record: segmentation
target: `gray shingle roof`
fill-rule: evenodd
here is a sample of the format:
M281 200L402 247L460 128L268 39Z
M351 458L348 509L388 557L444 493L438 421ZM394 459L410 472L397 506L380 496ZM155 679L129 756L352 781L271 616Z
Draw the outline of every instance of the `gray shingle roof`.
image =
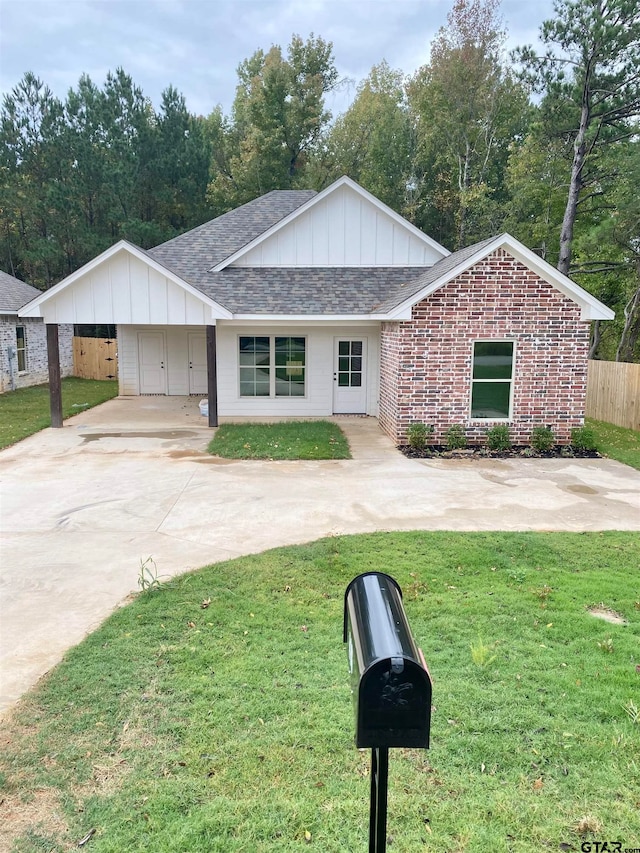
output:
M211 272L212 268L289 215L316 195L315 191L273 191L148 251L150 256L234 314L276 314L321 315L385 313L394 308L455 267L491 241L487 240L447 256L432 267L342 267L320 268L228 267L219 272Z
M209 273L207 283L198 283L197 287L208 296L234 313L259 314L332 315L339 314L369 314L389 293L390 289L395 291L404 283L412 281L425 268L421 267L299 268L268 268L230 267L218 273Z
M199 285L207 271L263 233L316 195L315 191L279 191L275 190L194 229L149 250L151 256L195 286Z
M23 306L37 296L41 295L41 291L10 275L0 270L0 313L5 312L16 312Z

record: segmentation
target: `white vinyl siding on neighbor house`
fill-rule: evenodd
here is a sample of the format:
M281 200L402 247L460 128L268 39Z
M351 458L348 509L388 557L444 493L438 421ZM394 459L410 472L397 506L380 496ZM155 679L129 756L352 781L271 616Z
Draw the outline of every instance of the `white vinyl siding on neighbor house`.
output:
M343 186L316 204L233 262L232 266L269 267L403 266L431 265L442 258L442 254L398 221L347 186Z

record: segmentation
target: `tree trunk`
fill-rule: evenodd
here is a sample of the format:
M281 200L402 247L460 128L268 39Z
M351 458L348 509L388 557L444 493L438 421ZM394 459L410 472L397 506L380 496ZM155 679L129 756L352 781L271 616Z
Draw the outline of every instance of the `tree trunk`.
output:
M595 320L593 324L591 337L590 346L588 354L588 359L594 359L601 339L600 320Z
M636 345L640 334L640 285L631 299L624 308L625 323L616 354L616 362L633 362L634 358Z
M565 275L569 275L572 253L572 244L577 207L582 184L582 170L585 162L586 142L586 133L590 119L590 112L587 97L586 83L585 86L580 124L574 144L574 152L568 196L562 226L560 238L560 249L557 269Z

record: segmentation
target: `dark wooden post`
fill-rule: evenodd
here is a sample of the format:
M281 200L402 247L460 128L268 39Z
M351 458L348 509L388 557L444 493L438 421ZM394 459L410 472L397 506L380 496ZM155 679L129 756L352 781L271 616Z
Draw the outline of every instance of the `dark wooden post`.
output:
M61 378L59 350L58 324L46 324L50 401L51 425L54 428L61 428L63 424Z
M208 425L211 427L218 427L217 382L216 325L207 325L206 330L207 352L208 403Z

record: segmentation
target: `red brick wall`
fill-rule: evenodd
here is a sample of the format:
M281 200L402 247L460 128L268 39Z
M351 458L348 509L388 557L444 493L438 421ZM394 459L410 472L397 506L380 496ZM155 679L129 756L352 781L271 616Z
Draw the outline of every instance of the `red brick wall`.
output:
M474 340L515 340L515 360L512 417L509 424L513 443L528 444L533 426L551 426L559 443L569 442L571 429L583 423L590 324L580 320L581 308L501 249L497 251L412 308L412 321L382 323L381 336L381 376L379 420L383 429L398 443L404 443L407 425L417 420L435 426L434 443L445 443L444 433L451 424L464 424L470 444L484 442L484 434L496 421L472 421L470 417L471 371Z

